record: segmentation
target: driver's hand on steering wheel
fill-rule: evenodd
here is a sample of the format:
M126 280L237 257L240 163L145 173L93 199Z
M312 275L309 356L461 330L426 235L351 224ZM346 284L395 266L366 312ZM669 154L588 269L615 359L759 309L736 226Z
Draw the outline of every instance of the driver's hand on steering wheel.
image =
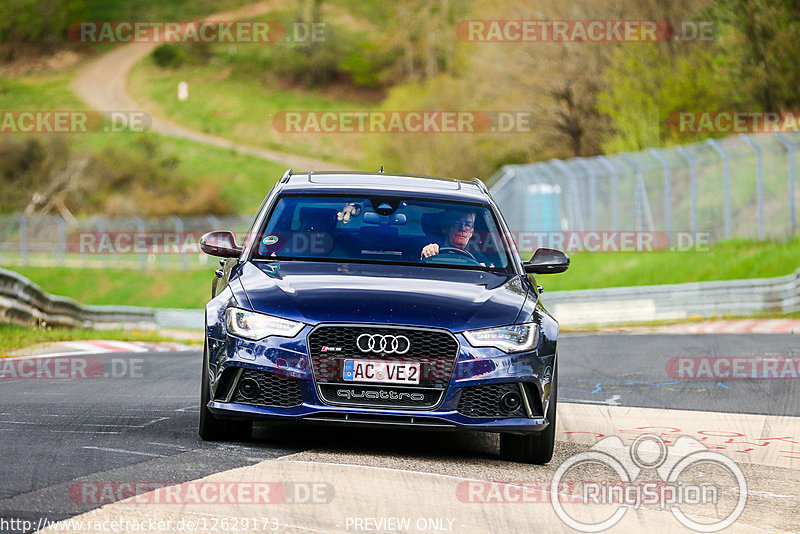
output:
M421 258L427 258L439 254L439 245L435 243L432 243L427 245L422 249L421 254Z

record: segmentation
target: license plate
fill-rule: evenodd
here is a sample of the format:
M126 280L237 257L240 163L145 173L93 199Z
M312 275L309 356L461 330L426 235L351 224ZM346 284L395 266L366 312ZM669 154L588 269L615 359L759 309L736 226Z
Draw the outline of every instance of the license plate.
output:
M420 363L411 363L391 362L376 360L344 360L343 381L350 381L401 384L419 384L420 368Z

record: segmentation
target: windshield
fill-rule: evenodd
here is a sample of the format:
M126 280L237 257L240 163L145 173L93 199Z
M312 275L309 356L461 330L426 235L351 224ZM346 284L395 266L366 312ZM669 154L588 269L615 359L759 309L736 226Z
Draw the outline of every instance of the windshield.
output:
M343 196L283 196L277 202L259 236L255 259L286 259L398 263L497 270L509 270L509 254L501 238L493 213L488 206L449 202L386 197L374 198Z

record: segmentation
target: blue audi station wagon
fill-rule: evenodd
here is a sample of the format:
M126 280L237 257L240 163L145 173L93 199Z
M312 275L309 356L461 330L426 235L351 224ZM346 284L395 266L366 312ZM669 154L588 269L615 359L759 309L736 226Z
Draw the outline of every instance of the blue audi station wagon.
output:
M344 172L294 173L289 169L267 196L240 246L231 232L215 231L202 236L202 251L221 258L206 311L206 333L202 378L199 432L204 440L249 439L253 421L276 420L474 430L500 433L500 456L507 460L540 464L548 462L553 454L556 420L558 361L558 324L542 305L535 275L564 272L570 259L561 251L538 248L528 261L522 262L507 226L484 184L478 178L470 181L418 176Z

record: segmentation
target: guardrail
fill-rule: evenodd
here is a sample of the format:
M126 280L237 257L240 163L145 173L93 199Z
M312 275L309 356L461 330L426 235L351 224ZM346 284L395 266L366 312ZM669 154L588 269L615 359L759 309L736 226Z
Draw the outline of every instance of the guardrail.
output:
M129 328L154 329L157 325L157 315L154 309L122 306L90 306L82 305L69 298L52 295L44 291L40 287L21 275L12 271L0 269L0 323L11 323L31 326L78 327L104 329L111 328Z
M578 326L682 319L694 317L739 316L763 313L784 313L800 311L800 268L793 273L782 277L767 278L612 288L544 293L542 301L562 326Z

